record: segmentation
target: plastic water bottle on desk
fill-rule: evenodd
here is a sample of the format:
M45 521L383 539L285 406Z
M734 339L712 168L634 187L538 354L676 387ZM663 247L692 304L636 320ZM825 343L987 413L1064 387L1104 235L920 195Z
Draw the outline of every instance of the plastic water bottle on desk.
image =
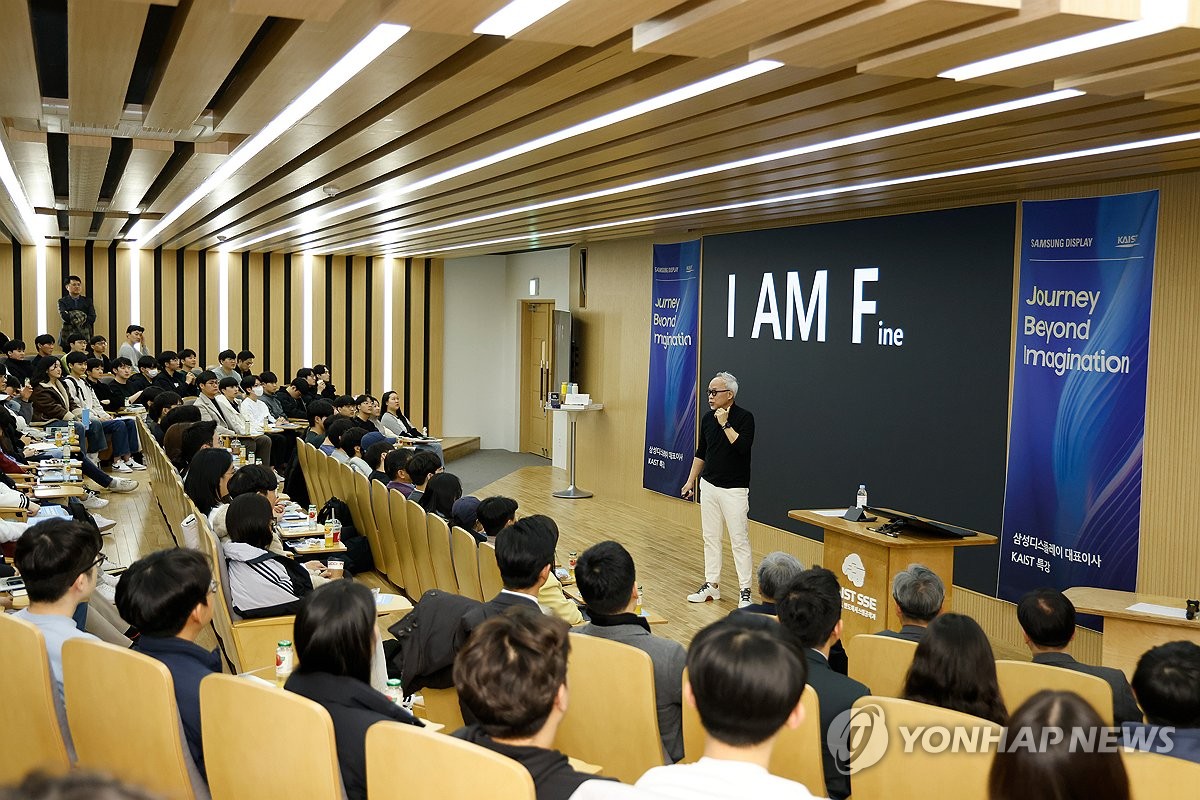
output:
M309 504L307 512L309 529L315 529L317 525L317 508L315 504Z
M275 667L276 683L278 687L283 687L293 670L294 664L294 654L291 640L280 640L277 644Z
M868 499L867 490L865 484L859 484L856 499L856 506L859 508L865 508L868 503Z

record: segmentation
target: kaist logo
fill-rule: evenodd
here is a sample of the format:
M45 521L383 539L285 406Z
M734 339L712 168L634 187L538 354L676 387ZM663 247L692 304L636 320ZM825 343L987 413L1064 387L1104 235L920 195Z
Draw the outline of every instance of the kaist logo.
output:
M1139 234L1128 234L1126 235L1119 235L1117 238L1117 242L1116 246L1120 248L1129 248L1136 247L1138 244Z

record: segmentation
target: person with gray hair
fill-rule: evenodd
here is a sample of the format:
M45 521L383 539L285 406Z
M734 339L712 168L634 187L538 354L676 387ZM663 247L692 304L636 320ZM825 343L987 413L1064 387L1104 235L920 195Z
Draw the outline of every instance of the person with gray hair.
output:
M804 566L794 555L781 551L775 551L765 556L760 562L757 573L759 592L762 602L739 608L737 612L759 613L773 616L777 614L775 603L776 599L786 588L791 581L804 570Z
M897 574L893 580L892 590L893 598L902 626L900 631L885 630L877 634L919 643L925 635L928 625L941 611L945 596L945 587L941 578L926 566L912 563L908 568Z
M722 565L722 528L728 529L740 590L738 608L751 606L752 553L748 535L748 517L751 452L755 432L754 417L750 412L734 403L739 388L737 379L729 372L720 372L708 384L707 399L710 410L701 420L699 442L688 478L681 490L681 497L693 499L699 482L705 569L705 581L696 592L687 596L688 602L699 603L720 599L719 585Z

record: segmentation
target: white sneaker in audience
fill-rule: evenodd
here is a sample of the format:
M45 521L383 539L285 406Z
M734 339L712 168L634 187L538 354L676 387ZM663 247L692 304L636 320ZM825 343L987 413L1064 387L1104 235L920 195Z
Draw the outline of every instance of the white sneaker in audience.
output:
M147 469L145 465L132 459L128 459L126 462L127 466L136 471L143 471Z
M103 516L98 513L92 513L91 516L94 521L101 532L105 532L115 527L117 523L113 520Z
M751 589L746 588L740 590L739 608L744 608L749 606L752 604L751 599Z
M707 582L705 582L696 592L687 596L687 601L693 603L702 603L711 600L719 600L721 596L718 587Z
M94 591L109 602L115 605L115 591L118 580L117 578L106 573L101 572Z
M113 461L110 470L123 473L131 473L132 470L127 463L118 461Z
M99 496L99 494L91 489L87 489L85 499L83 502L84 507L89 510L94 510L102 508L108 505L110 501Z
M114 477L108 488L112 492L124 493L134 491L139 485L137 481L118 477Z

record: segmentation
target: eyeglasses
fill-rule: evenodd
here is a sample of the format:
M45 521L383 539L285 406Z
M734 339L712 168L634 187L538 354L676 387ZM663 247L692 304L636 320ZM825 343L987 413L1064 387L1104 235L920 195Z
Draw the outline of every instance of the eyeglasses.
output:
M716 390L712 389L708 389L706 394L710 397L714 397L719 394L724 392L731 391L727 389Z
M100 567L109 559L102 551L98 553L96 558L89 569Z
M218 590L218 585L214 578L212 581L211 579L208 591L209 594L215 594Z

